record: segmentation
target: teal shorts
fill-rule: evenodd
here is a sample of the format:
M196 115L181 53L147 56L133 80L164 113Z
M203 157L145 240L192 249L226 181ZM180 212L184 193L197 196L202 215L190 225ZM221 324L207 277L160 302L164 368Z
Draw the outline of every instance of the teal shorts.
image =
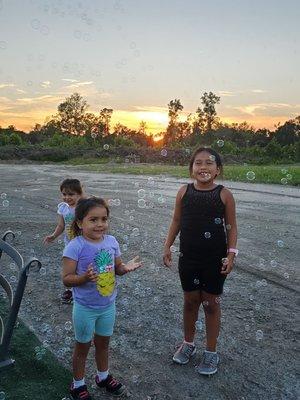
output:
M73 323L76 341L80 343L86 343L90 342L93 338L95 334L101 336L112 336L115 321L116 307L114 302L108 306L102 309L92 309L74 302L73 309Z

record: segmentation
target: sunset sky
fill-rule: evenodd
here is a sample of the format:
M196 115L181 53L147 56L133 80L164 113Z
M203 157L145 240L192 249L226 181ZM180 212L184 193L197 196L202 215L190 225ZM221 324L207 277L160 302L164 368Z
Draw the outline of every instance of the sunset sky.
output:
M90 111L97 114L102 107L114 108L112 123L120 122L132 128L138 127L140 120L146 120L149 132L155 133L165 129L168 120L167 105L171 99L179 98L183 105L182 120L200 105L200 98L204 91L212 91L221 97L221 102L216 109L222 121L231 122L247 121L255 127L266 127L272 129L276 123L290 119L300 114L300 56L299 51L300 23L300 2L296 0L279 1L275 0L253 1L223 0L208 1L196 0L123 0L119 1L99 0L48 0L0 0L0 126L5 127L11 124L28 132L36 123L44 123L46 117L55 114L59 103L72 93L79 92L88 102Z

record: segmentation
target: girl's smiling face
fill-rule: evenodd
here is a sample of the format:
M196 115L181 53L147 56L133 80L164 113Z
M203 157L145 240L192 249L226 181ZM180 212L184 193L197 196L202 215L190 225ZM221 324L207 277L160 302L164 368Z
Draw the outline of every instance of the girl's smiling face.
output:
M201 151L203 152L198 153L195 158L193 163L192 170L192 177L198 181L196 182L203 183L207 183L211 182L218 176L220 172L220 168L216 164L215 156L205 151Z
M69 205L71 207L75 207L78 201L82 196L81 194L68 190L64 189L61 191L63 201Z
M90 209L87 214L82 221L77 221L77 225L81 228L83 237L91 241L97 242L103 239L104 234L107 232L108 226L108 217L106 208L102 206L97 206Z

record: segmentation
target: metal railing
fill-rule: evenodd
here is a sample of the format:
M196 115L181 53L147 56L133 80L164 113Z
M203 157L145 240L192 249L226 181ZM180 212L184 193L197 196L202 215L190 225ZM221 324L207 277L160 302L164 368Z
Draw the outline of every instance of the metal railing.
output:
M6 241L10 235L13 239L16 235L11 231L6 231L0 241L0 289L3 288L7 296L9 303L9 311L5 323L0 314L0 369L6 367L12 366L15 361L9 355L9 349L12 337L23 295L27 280L30 270L34 268L38 271L41 267L41 262L32 256L25 265L23 258L15 248ZM2 260L1 259L3 252L14 261L17 266L19 271L17 285L14 292L9 282L1 273Z

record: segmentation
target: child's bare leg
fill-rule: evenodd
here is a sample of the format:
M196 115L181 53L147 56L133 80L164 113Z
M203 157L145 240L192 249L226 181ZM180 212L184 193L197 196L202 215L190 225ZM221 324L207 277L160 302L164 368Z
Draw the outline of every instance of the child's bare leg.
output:
M73 355L73 375L75 380L81 380L84 378L85 372L85 368L86 360L91 343L92 342L84 343L80 343L76 341L75 343L75 347Z
M190 342L194 342L195 330L195 322L197 321L199 308L201 303L201 291L193 291L191 292L184 292L184 310L183 314L184 328L184 337L185 341Z
M95 348L95 358L98 371L104 372L108 370L108 359L109 343L110 337L108 336L100 336L95 334L94 338Z
M220 329L220 323L221 311L219 301L219 296L207 293L202 290L202 301L205 314L206 332L206 345L208 351L215 352Z

